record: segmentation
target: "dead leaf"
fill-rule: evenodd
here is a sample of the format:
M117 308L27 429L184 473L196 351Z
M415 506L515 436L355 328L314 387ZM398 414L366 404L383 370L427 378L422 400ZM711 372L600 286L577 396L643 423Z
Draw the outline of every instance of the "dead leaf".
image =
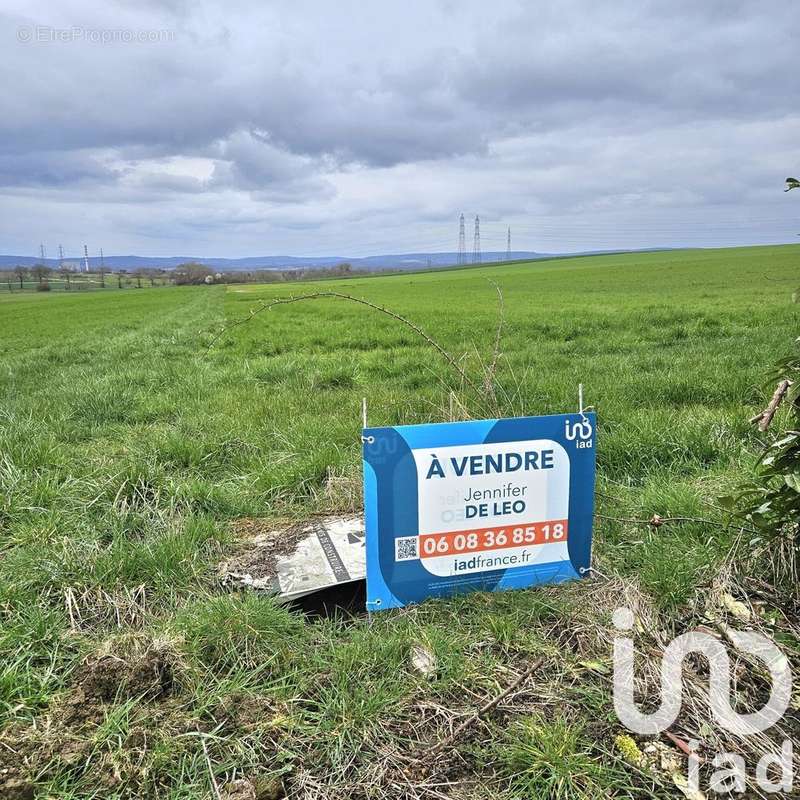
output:
M695 789L689 786L688 779L680 772L674 772L672 775L672 780L675 785L681 792L687 800L706 800L706 795L698 789Z
M737 619L743 622L748 622L751 617L751 612L747 605L737 600L727 592L723 592L720 597L720 604L726 611Z

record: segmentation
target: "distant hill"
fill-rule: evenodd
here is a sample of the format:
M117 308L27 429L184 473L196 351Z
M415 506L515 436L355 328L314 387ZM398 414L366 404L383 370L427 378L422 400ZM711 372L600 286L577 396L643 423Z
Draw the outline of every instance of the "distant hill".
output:
M133 255L105 256L104 263L109 270L148 268L173 269L183 263L196 262L225 271L247 271L261 269L295 269L333 266L345 262L350 263L354 269L380 270L385 269L400 269L417 270L432 267L452 266L458 264L458 254L454 252L389 254L362 257L332 256L310 257L284 256L257 256L235 259L195 256L149 257ZM18 265L29 267L39 262L55 269L60 265L58 259L40 259L30 256L0 255L0 269L8 269ZM606 250L575 253L542 253L531 251L511 251L510 260L533 260L568 255L593 255L607 253L632 251ZM486 263L508 260L506 251L490 251L482 253L482 261ZM71 265L83 264L82 257L65 257L65 262ZM89 257L90 268L94 270L100 267L100 257ZM644 249L636 252L648 252L653 249Z
M124 269L128 270L149 267L170 269L187 262L196 262L227 271L243 271L261 269L294 269L332 266L345 262L349 263L356 269L418 269L427 267L450 266L458 264L458 253L421 253L391 254L362 257L332 256L310 257L284 256L256 256L236 259L196 256L148 257L133 255L105 256L104 261L106 267L113 270ZM0 255L0 269L19 265L31 266L40 262L56 269L59 264L58 259L49 258L44 260L29 256ZM520 260L543 258L548 254L524 251L516 251L511 253L511 259ZM506 259L506 252L488 252L483 254L483 261L497 261ZM89 257L90 268L100 268L100 257ZM83 264L82 257L65 257L65 262Z

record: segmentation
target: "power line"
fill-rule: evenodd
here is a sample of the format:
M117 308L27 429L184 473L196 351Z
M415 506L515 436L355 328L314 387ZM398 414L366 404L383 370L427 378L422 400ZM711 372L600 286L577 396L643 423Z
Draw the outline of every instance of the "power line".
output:
M641 232L645 233L662 231L681 230L688 228L729 230L739 230L746 225L771 226L797 226L797 218L776 219L760 219L718 220L708 217L704 219L622 220L614 218L603 219L595 218L585 221L569 217L553 218L539 217L535 224L521 222L515 223L515 229L532 230L569 230L578 229L588 231L611 232Z
M465 231L465 220L464 215L462 212L459 219L459 230L458 251L457 264L461 265L466 263Z
M480 220L477 214L475 218L474 229L473 254L472 263L481 263L480 225Z

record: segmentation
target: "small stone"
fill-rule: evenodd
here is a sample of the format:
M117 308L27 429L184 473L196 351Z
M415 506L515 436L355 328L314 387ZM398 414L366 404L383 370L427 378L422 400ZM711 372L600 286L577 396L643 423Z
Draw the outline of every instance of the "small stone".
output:
M414 643L411 648L411 665L420 674L427 678L431 678L436 674L437 668L437 660L435 654L427 647L419 643Z

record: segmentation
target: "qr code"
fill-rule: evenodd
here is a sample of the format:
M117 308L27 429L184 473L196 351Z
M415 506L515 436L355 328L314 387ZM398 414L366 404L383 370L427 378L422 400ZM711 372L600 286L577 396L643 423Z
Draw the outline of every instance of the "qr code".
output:
M411 560L419 558L418 553L418 538L413 536L411 537L402 537L395 539L395 561Z

